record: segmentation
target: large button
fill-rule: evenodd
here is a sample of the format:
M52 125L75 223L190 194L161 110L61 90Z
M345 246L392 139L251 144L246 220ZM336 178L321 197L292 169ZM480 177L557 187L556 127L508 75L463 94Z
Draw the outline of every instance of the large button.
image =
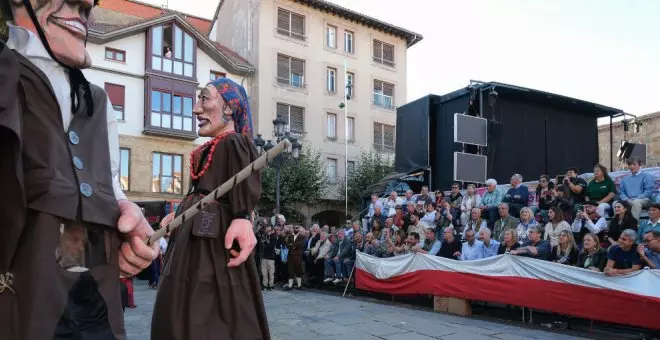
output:
M92 194L92 188L89 184L85 183L81 183L83 184L80 184L80 190L81 194L87 197L90 197Z
M68 136L69 134L69 139L72 144L77 145L79 142L79 137L75 131L69 131Z
M83 170L84 166L83 162L82 161L79 157L75 156L73 158L73 162L75 166L78 170Z

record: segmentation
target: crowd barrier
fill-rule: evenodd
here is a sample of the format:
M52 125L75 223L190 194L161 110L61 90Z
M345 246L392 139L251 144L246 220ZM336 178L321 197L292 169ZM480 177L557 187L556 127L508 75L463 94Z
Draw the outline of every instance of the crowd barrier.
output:
M355 274L356 288L364 290L400 295L424 294L513 305L542 310L588 319L659 330L658 313L660 309L660 270L644 269L621 277L608 277L602 273L556 263L511 255L504 255L473 261L459 261L423 254L410 254L387 258L378 258L358 252L356 257Z

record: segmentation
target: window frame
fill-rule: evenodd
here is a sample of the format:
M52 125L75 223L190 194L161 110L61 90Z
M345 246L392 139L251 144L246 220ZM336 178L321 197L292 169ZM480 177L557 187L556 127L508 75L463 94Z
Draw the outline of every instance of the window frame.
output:
M348 30L344 30L344 52L350 54L355 54L355 33L352 31ZM347 48L349 45L347 44L348 38L350 35L350 52Z
M184 106L184 98L190 98L192 107L188 109L194 109L197 97L196 85L184 82L165 79L158 77L147 77L145 85L146 90L144 128L143 133L147 135L154 135L189 140L193 140L198 138L195 118L193 113L189 116L185 115L186 106ZM171 127L175 116L182 116L181 129L162 127L162 116L159 125L154 125L152 119L153 105L153 91L161 93L158 113L162 115L163 112L163 99L162 93L170 94L170 111L166 111L170 116L170 125ZM181 96L181 114L174 114L174 96ZM191 118L191 130L184 130L185 118Z
M147 42L145 66L148 71L157 74L172 77L190 80L197 80L197 68L198 64L197 55L197 51L198 41L193 34L186 30L175 21L171 21L150 27L147 33ZM168 26L171 27L171 44L172 58L165 58L164 54L165 30ZM161 38L159 54L154 54L154 34L155 30L161 28ZM192 44L192 62L186 61L187 55L185 49L187 36L190 37ZM181 32L181 54L180 58L176 56L177 46L176 37L177 27ZM170 59L171 67L171 71L163 71L163 60ZM178 74L174 72L176 62L181 63L182 74ZM186 64L191 65L192 69L191 76L185 76ZM160 69L154 67L154 58L160 58Z
M346 140L350 143L354 143L355 141L355 118L350 116L346 118L346 125L347 123L346 129L349 133L350 134L346 136ZM351 123L353 124L348 124L349 121L353 122Z
M327 67L326 70L326 92L330 94L336 94L337 92L337 69L333 67ZM331 73L335 74L331 76Z
M334 113L330 112L329 111L326 115L326 138L330 140L337 140L338 131L337 130L338 115ZM331 118L334 119L333 128L331 132L331 123L330 125ZM332 131L333 135L331 136L330 134Z
M122 63L126 63L126 59L127 55L126 56L126 51L114 48L106 47L105 46L104 56L105 60L115 62ZM116 58L117 54L118 53L124 54L123 55L123 59L125 60L120 60ZM112 52L112 57L108 59L108 52Z
M372 104L376 107L389 110L393 110L396 108L395 99L395 91L396 89L395 84L389 82L374 78L372 86ZM385 89L386 85L390 85L392 89L392 94L390 95L385 94L384 88ZM379 101L375 98L378 96L381 98L385 98L390 97L390 103L388 106L383 100ZM376 87L376 83L380 83L380 93L377 92Z
M328 181L331 183L337 182L338 178L338 159L330 157L329 156L326 160L327 164L326 168L326 172L328 176ZM334 161L334 173L331 177L330 172L330 166Z
M287 123L285 126L286 131L292 135L298 137L304 137L305 133L305 114L306 108L302 106L294 105L288 103L282 102L277 102L275 112L276 110L276 117L278 116L278 112L277 105L283 105L287 107L287 116L282 118ZM300 108L302 112L302 127L303 131L297 132L291 131L291 110L293 107Z
M209 75L209 79L210 81L214 81L220 78L226 78L227 76L228 75L224 72L222 72L210 70ZM213 79L211 79L211 75L212 75L216 77Z
M130 148L124 147L120 147L119 150L119 181L122 191L130 191L131 171L131 161L132 153ZM123 184L121 180L122 176L122 152L124 151L128 152L128 163L127 170L128 174L126 175L127 181L126 189L123 188Z
M278 84L288 86L295 88L300 88L302 89L306 88L306 71L307 66L306 64L306 60L281 53L277 53L276 64L276 80ZM292 63L294 60L302 62L302 74L300 77L300 82L294 82L293 72L292 67ZM287 58L288 62L288 78L281 78L279 74L280 66L280 57Z
M347 100L354 100L355 96L355 84L354 86L355 80L355 73L351 72L346 72L346 86L350 85L350 87L348 87L348 96ZM348 80L350 77L350 83L349 80Z
M326 24L325 35L325 47L335 50L338 46L337 41L338 43L337 34L338 30L337 26L332 25L330 24ZM330 33L332 29L333 33L334 31L332 40L331 41Z
M373 39L372 44L372 60L377 63L391 68L395 67L396 63L396 59L395 54L396 50L394 45L377 39ZM387 46L391 47L392 51L392 60L385 59L385 47ZM376 43L380 44L380 58L374 53L376 49Z
M275 31L280 35L293 39L301 41L306 41L307 39L306 32L307 34L306 19L305 15L283 8L279 7L276 12L275 27ZM297 16L301 18L302 26L302 34L294 33L292 29L293 17ZM280 27L279 22L280 12L284 12L288 13L288 28Z
M376 137L375 132L372 140L373 144L376 151L381 152L394 153L396 145L395 146L396 140L396 126L385 123L378 122L374 122L372 131L376 132L376 125L380 125L380 132L381 140L379 144L375 142ZM385 140L385 127L392 127L392 145L386 145Z
M182 154L168 153L164 152L152 151L151 170L151 178L152 176L151 192L157 193L174 194L183 195L184 183L183 184L184 170L184 159ZM163 165L163 156L172 156L172 176L165 176L172 178L171 184L172 192L162 191ZM180 185L180 191L175 193L175 179L177 178L175 175L176 171L175 166L175 158L179 156L181 160L180 179L179 177ZM154 161L155 155L159 155L159 163L158 186L158 191L154 191L153 179L154 169L155 162Z
M125 85L122 85L113 83L105 82L104 85L104 89L113 108L115 112L115 118L117 118L116 115L117 111L121 111L121 119L116 119L119 121L125 121L125 104L126 98ZM112 102L112 96L109 95L110 90L109 92L108 89L110 87L121 88L122 94L123 95L121 95L123 99L121 105ZM117 110L116 106L120 106L122 110Z

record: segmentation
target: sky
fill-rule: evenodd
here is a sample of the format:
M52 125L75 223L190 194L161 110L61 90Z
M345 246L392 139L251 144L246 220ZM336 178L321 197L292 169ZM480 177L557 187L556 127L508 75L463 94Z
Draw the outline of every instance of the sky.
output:
M330 0L334 3L423 35L424 39L408 50L407 100L411 101L429 94L445 94L467 86L470 80L494 81L546 91L620 109L627 113L639 115L660 111L660 0L496 0L405 0ZM211 19L218 1L189 0L145 0L158 5L169 1L169 8Z

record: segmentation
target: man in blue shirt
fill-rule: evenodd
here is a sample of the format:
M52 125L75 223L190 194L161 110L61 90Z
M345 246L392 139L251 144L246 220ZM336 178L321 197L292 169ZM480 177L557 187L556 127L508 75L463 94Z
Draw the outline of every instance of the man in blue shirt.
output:
M620 200L628 201L632 205L631 212L634 217L639 220L643 208L649 205L653 192L655 184L655 180L651 174L640 171L640 166L641 160L636 157L628 158L627 164L631 174L623 178L620 185Z
M640 244L637 249L639 255L641 259L649 268L654 269L660 269L660 231L651 230L646 232L643 236L643 244L644 245Z
M436 236L435 227L428 226L425 230L425 241L416 246L412 250L417 252L436 256L439 252L441 248L442 244L440 240L438 240Z
M520 211L523 207L527 207L528 203L529 195L529 191L528 187L522 184L523 179L522 175L518 174L514 174L511 179L511 187L506 194L502 200L502 202L508 203L510 213L513 217L520 218Z
M639 255L635 246L635 241L637 237L637 233L631 229L626 229L619 235L618 244L612 245L608 251L608 260L604 272L607 276L618 276L627 274L641 269L641 260Z
M660 232L660 203L652 203L648 211L649 219L646 221L640 223L638 231L638 236L637 243L640 244L642 243L644 234L650 231L656 231Z
M500 244L497 240L493 240L491 237L491 230L487 228L481 228L479 232L479 240L482 242L481 247L482 254L482 258L486 258L496 256L498 255L498 251Z

